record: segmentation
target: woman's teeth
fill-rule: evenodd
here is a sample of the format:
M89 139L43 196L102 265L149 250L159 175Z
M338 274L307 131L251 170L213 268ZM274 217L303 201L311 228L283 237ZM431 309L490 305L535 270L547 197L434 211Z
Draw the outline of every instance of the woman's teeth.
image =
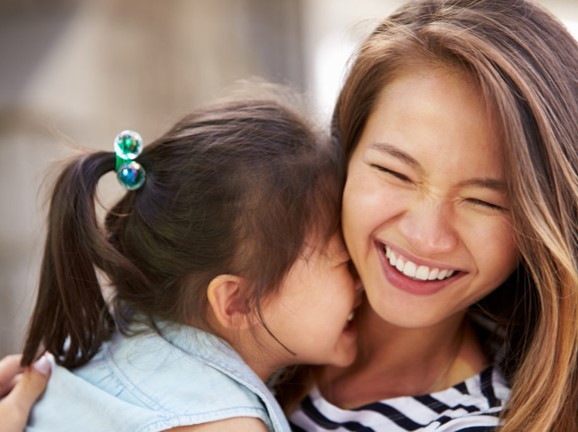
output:
M445 269L432 268L422 265L418 265L398 255L393 251L389 247L385 246L385 252L390 264L400 272L409 277L420 280L442 280L451 277L456 271Z

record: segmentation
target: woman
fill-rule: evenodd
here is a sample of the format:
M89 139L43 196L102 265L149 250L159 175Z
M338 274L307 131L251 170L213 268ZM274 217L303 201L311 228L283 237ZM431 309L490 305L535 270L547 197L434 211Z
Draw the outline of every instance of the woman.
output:
M578 281L577 261L578 143L578 45L561 24L543 9L526 1L496 0L426 0L410 2L380 24L362 45L352 64L334 112L333 131L348 153L348 172L343 199L343 232L352 259L365 287L367 302L357 316L359 356L353 365L345 368L327 367L316 373L316 385L291 416L295 430L481 431L501 425L500 431L578 431L577 341Z

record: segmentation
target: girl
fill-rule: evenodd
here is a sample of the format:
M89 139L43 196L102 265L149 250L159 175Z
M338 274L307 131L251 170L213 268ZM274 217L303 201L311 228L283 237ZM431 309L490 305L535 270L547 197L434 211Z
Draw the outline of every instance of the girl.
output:
M46 246L41 273L39 293L24 351L23 364L30 364L41 350L49 350L57 364L45 395L33 409L28 430L201 431L225 430L246 431L288 431L288 426L276 402L264 383L276 371L294 363L331 363L343 366L351 362L355 354L355 331L348 323L356 303L356 284L349 271L349 257L339 238L339 213L342 178L337 147L319 138L297 110L270 95L263 98L234 100L195 111L150 145L139 156L140 136L125 130L115 141L116 152L89 153L70 162L58 179L51 198ZM95 191L101 176L114 169L128 192L107 214L102 228L95 214ZM105 300L96 267L112 287L112 296Z
M578 262L578 128L578 44L557 20L537 5L521 0L411 0L379 25L358 50L332 116L334 133L347 153L348 168L343 200L343 231L348 250L363 283L368 301L356 316L359 334L357 360L347 368L330 366L316 373L316 385L291 417L295 430L432 431L485 431L497 428L503 432L578 431Z

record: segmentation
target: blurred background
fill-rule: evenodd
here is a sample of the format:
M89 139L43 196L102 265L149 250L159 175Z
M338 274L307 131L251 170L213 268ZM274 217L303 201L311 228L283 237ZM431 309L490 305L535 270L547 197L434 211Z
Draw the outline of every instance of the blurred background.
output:
M290 85L308 96L312 108L321 121L327 121L344 72L345 63L355 46L375 25L380 17L387 15L404 1L398 0L0 0L0 356L21 350L22 340L34 300L44 232L46 186L58 162L78 146L112 151L112 141L118 132L127 128L139 131L146 142L153 140L193 107L218 97L237 80L256 77ZM563 21L578 38L578 0L539 0ZM123 192L112 176L104 179L100 194L105 206Z

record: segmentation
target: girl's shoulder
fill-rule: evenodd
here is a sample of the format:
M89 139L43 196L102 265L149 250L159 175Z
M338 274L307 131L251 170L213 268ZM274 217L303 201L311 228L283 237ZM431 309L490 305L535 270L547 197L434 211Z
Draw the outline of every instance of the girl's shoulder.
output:
M162 333L150 332L127 337L117 332L86 365L71 371L54 365L53 377L43 398L33 409L32 424L40 430L129 431L151 431L225 420L235 417L247 417L260 420L274 431L286 431L290 428L275 410L273 396L268 394L264 385L228 347L214 336L186 327L178 327Z
M295 431L313 431L336 430L340 425L353 430L362 430L366 432L385 430L393 432L416 431L456 432L461 431L487 431L498 425L499 416L510 394L506 381L495 367L488 367L479 374L471 377L463 382L440 392L418 396L409 396L386 399L352 409L341 409L326 400L317 388L313 389L289 418Z

